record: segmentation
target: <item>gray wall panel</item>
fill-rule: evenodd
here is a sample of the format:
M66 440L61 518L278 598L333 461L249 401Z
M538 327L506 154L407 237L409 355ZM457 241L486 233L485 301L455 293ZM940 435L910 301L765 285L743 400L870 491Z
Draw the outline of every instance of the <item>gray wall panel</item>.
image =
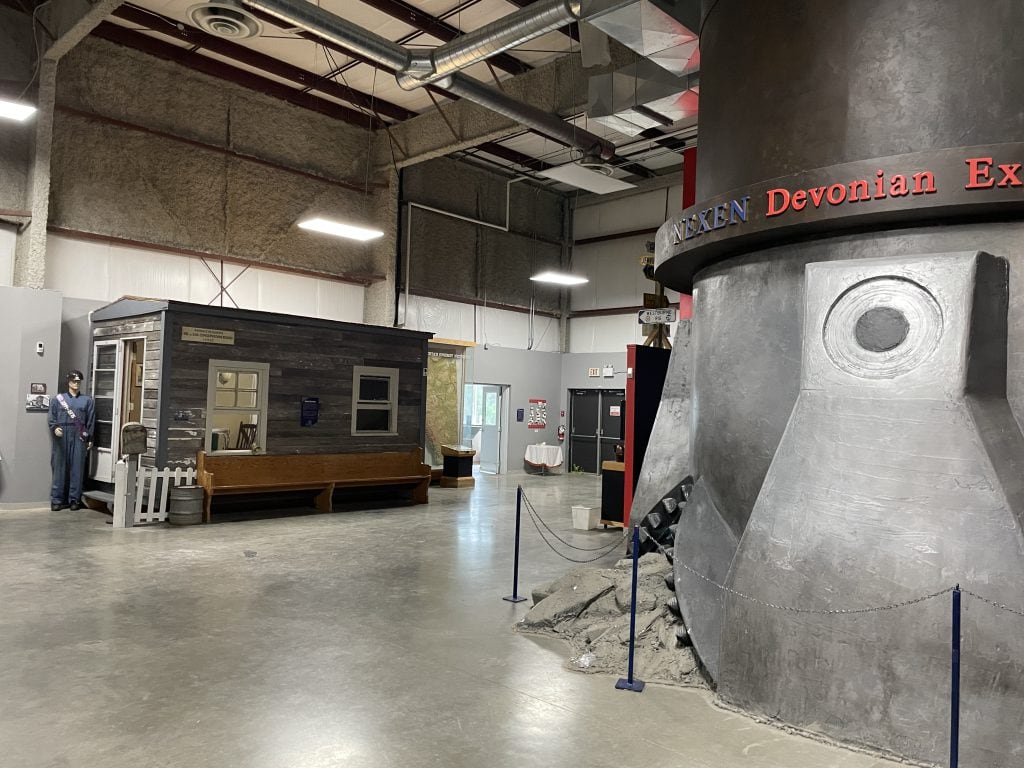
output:
M48 503L51 479L50 464L51 440L47 429L47 413L25 411L25 397L33 381L47 384L47 393L53 396L62 390L59 378L62 297L58 292L22 288L0 287L0 326L7 330L0 336L0 359L5 361L5 372L0 381L0 503ZM44 344L44 355L36 354L36 345L39 341Z

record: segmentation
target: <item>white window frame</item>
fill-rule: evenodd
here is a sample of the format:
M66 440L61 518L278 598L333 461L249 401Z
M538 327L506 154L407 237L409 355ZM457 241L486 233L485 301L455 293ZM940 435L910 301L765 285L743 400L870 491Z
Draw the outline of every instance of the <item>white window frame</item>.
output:
M204 441L204 449L208 454L217 455L266 453L266 445L269 379L269 363L264 363L228 360L210 359L208 363L208 380L206 422ZM234 411L250 413L258 410L259 418L255 450L247 449L232 449L212 451L213 415L215 411ZM259 378L257 392L257 403L255 408L234 408L216 407L217 382L216 377L218 370L230 370L238 372L256 372Z
M353 373L351 436L394 436L398 434L397 428L398 412L398 394L399 372L397 368L389 368L366 366L353 366ZM358 398L360 389L359 384L362 376L370 376L389 379L389 401L372 401L360 402ZM372 430L357 430L357 419L359 412L365 410L384 410L389 411L389 427L388 431Z

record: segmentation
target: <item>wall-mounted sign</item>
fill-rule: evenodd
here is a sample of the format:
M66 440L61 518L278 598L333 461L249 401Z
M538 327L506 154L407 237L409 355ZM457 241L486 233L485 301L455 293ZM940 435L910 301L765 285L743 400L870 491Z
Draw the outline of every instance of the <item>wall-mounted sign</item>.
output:
M665 324L675 322L676 318L676 310L673 308L661 308L659 309L651 309L641 310L638 314L638 320L639 324Z
M960 217L1019 215L1024 209L1024 142L945 149L843 163L756 183L694 205L668 220L659 230L656 241L656 277L661 283L685 293L691 291L693 275L705 266L734 253L743 253L817 234L831 234L847 230L932 222L951 223Z
M190 342L214 344L227 345L235 345L235 332L230 330L201 328L187 326L183 326L182 331L181 340Z
M600 377L600 367L589 367L588 370L588 377Z
M603 366L603 377L608 378L614 377L615 374L614 367L610 365Z
M610 405L609 408L609 416L616 417L621 416L621 405Z
M319 415L319 398L315 397L305 397L301 399L300 416L300 426L305 427L310 427L317 424Z
M34 395L47 393L47 387L46 383L30 383L30 393Z
M525 418L525 408L517 408L516 413L516 422L523 422Z

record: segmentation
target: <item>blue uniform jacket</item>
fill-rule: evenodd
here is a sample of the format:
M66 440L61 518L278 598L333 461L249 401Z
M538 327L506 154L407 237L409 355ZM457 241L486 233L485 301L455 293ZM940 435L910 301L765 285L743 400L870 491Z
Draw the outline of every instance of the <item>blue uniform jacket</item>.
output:
M95 405L92 397L81 393L77 396L73 396L68 392L63 392L62 396L67 404L75 414L74 421L55 396L51 398L48 420L48 426L52 434L57 427L61 427L67 436L78 434L85 443L92 442L95 428Z

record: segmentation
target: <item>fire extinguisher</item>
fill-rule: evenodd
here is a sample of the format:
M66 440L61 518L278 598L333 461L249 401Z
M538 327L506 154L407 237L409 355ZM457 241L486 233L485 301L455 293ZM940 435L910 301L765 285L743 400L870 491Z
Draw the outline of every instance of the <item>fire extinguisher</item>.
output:
M557 429L557 437L559 442L563 442L565 439L565 425L559 425Z

